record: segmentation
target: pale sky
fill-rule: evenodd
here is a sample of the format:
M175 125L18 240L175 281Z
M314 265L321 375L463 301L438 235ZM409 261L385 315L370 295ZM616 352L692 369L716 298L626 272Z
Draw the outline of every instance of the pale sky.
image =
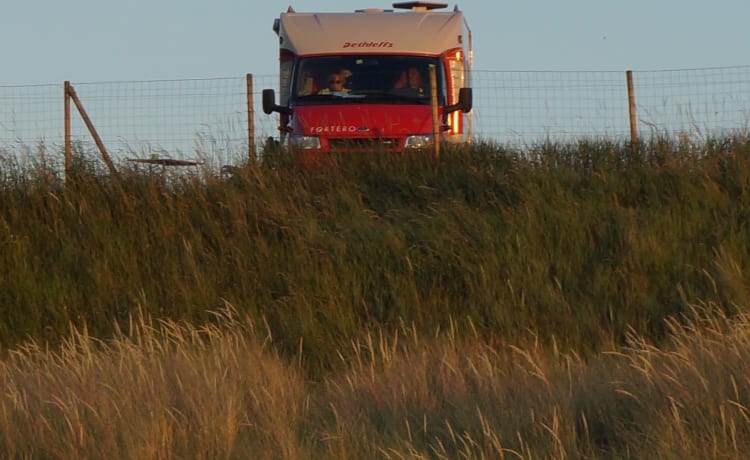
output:
M290 5L297 11L350 11L367 7L392 8L389 0L288 0L283 2L250 0L25 0L6 2L0 15L0 86L57 83L66 80L84 82L234 77L252 73L259 75L276 74L278 43L271 27L274 19ZM462 9L473 34L476 70L665 70L750 65L744 53L750 42L750 1L746 0L618 0L546 0L528 1L464 0L448 4Z

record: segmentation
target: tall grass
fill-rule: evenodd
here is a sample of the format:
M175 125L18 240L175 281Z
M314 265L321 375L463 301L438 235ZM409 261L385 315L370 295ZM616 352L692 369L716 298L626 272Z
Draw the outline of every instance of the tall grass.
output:
M3 458L133 458L299 458L299 444L294 428L303 414L304 386L298 370L284 364L266 349L250 323L237 321L231 316L222 317L222 329L212 326L196 327L171 321L156 322L135 313L126 332L118 329L113 339L105 341L94 338L85 330L72 330L56 353L47 352L34 341L15 350L3 364L0 373L3 389L0 429L1 449Z
M116 180L91 161L78 158L75 173L65 183L42 164L28 171L4 167L0 187L0 343L6 350L29 336L55 345L71 324L84 325L95 337L106 337L138 307L148 315L192 322L209 320L208 312L228 302L267 323L284 355L300 354L311 375L321 375L339 364L332 358L341 346L361 337L362 327L377 326L390 330L413 322L422 332L469 324L484 338L510 340L527 329L535 331L545 345L587 353L623 343L628 329L658 341L665 331L663 318L684 312L692 302L712 302L731 312L748 303L747 278L750 207L750 149L745 138L736 137L695 147L659 140L636 147L586 139L574 144L540 144L519 152L488 144L445 151L438 159L427 155L340 156L319 167L298 167L282 154L241 168L229 181L207 174L198 177L185 175L170 179L124 167Z
M747 269L750 264L750 143L743 136L686 145L658 139L635 146L588 140L570 144L539 144L518 151L486 143L444 151L438 159L428 155L332 156L325 162L303 168L282 152L269 152L266 161L241 166L230 179L210 174L147 174L122 164L116 179L89 156L77 156L72 174L64 180L48 160L55 155L38 146L37 160L19 164L15 157L0 155L0 374L0 447L8 458L249 458L739 458L748 447L747 307L750 297Z
M425 335L409 324L390 332L370 327L356 340L337 351L338 369L316 383L306 378L303 367L279 356L267 328L228 305L217 312L213 322L198 326L171 320L156 321L135 312L127 329L118 331L108 340L95 339L84 329L72 329L57 351L49 351L33 341L17 348L0 364L0 455L4 458L247 458L290 459L323 458L359 459L380 458L509 458L744 458L750 446L750 339L748 314L729 317L713 305L693 306L689 314L667 320L667 338L659 347L644 337L629 333L627 346L587 357L543 347L533 334L513 342L485 340L472 330L461 331L459 327Z

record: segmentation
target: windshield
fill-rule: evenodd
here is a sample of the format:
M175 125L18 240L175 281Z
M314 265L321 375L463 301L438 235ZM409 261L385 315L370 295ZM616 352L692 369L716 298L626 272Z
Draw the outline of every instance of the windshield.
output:
M387 103L430 104L429 65L435 63L438 91L438 103L443 104L443 80L438 58L394 56L384 55L348 55L346 56L301 58L296 66L292 97L297 105L339 103Z

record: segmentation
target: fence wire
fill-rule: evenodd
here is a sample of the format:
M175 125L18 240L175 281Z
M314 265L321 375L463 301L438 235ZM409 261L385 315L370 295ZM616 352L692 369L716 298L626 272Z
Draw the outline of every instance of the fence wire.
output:
M750 119L750 67L725 67L676 71L644 72L634 73L635 96L637 101L639 131L644 135L667 133L684 137L704 139L708 137L719 137L737 133L747 134L748 123Z
M549 140L565 142L582 137L603 137L612 138L629 136L628 93L624 72L579 72L504 71L500 72L476 72L472 83L475 88L475 132L477 137L502 143L521 144Z
M86 111L112 157L117 160L159 156L231 164L246 158L249 152L248 113L252 114L255 142L259 144L269 137L278 137L278 115L265 115L261 108L261 90L278 86L278 75L253 75L252 106L248 111L247 77L205 79L72 83ZM473 71L472 82L474 90L473 130L476 139L514 145L526 145L542 141L567 142L582 138L630 139L628 91L625 72L549 71ZM676 136L700 139L746 132L750 118L750 66L662 71L635 71L633 77L638 131L642 138L654 136ZM0 86L0 152L28 152L36 146L62 152L64 140L64 84ZM72 108L72 141L79 146L92 145L92 139L78 113Z

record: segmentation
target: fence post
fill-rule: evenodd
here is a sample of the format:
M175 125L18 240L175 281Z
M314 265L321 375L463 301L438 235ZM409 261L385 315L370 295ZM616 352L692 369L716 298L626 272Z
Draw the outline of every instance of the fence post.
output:
M65 174L66 180L70 173L72 166L72 157L71 134L70 100L70 82L65 80L64 85L64 154Z
M629 107L630 134L631 138L631 147L635 150L636 146L638 142L637 123L634 89L632 71L628 70L626 73Z
M433 132L433 140L435 156L439 158L440 152L440 131L437 98L437 91L436 68L434 64L429 64L429 74L431 97L432 118Z
M112 175L117 175L116 169L99 135L87 114L72 85L67 84L66 88L67 90L67 94L73 101L79 113L87 127L102 155L102 157Z
M249 72L246 76L246 89L247 109L248 127L247 125L248 133L248 153L250 161L254 162L256 159L255 130L254 121L254 106L253 83L253 76Z

